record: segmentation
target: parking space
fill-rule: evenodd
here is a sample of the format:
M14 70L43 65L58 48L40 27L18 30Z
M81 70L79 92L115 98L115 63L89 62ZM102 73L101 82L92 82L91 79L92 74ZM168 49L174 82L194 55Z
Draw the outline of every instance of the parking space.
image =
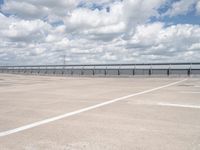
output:
M59 149L63 150L74 149L81 149L98 150L105 149L109 150L114 149L129 149L168 150L183 150L200 149L200 80L197 78L190 78L186 79L182 78L101 78L59 77L37 76L11 75L1 74L0 79L0 149L6 150L13 149L25 149L29 150L38 149Z

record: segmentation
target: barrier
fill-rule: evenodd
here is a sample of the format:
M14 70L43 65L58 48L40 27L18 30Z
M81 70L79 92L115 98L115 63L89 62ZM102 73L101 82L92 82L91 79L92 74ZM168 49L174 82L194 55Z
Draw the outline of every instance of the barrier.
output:
M13 66L0 66L0 73L22 74L27 74L48 75L52 75L73 76L178 76L196 76L200 75L200 63L157 63L141 64L137 63L139 64L94 64L76 65L78 64L72 65L45 65Z

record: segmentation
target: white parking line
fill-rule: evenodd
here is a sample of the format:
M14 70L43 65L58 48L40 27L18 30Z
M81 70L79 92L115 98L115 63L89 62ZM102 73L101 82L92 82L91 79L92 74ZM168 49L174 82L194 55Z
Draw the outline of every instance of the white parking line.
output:
M167 103L159 103L156 105L164 106L177 107L190 108L200 109L200 106L196 105L188 105L184 104L186 105L181 104L177 104Z
M164 88L175 85L176 84L186 81L188 79L185 79L175 82L162 86L147 90L141 92L135 93L125 96L111 100L95 105L91 106L78 110L71 112L66 113L55 117L50 118L40 121L36 122L26 125L13 129L1 132L0 133L0 137L2 137L19 132L36 127L42 125L55 121L68 117L75 115L91 110L101 107L102 107L106 105L127 99L135 96L144 94L148 93Z
M183 92L179 92L182 93L195 94L200 94L200 92L192 91L181 91Z

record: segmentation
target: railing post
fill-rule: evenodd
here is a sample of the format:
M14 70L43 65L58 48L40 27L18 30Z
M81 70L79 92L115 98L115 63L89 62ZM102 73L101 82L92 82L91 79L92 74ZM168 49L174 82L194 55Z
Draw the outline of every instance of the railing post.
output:
M40 67L38 67L38 74L40 74Z
M107 65L105 71L105 77L107 74Z
M133 72L133 76L135 76L135 73L136 65L134 64Z
M93 77L95 74L95 65L92 71L93 71Z
M190 66L188 70L188 76L191 76L191 67L192 67L190 62Z
M118 72L118 76L120 76L120 70L121 66L119 64Z
M73 76L73 67L72 65L71 72L71 76Z
M82 77L84 74L84 66L82 66L81 73Z
M167 75L170 76L171 65L170 63L167 71Z
M65 66L63 66L62 71L62 75L64 75L65 70Z
M45 67L45 74L47 74L47 64Z
M150 64L149 75L150 77L152 74L152 64Z

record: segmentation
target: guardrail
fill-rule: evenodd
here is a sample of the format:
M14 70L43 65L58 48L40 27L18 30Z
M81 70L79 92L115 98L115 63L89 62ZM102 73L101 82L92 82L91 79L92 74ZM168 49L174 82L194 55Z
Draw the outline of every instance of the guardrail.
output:
M26 66L20 65L22 66L0 66L0 73L24 74L32 74L47 75L80 76L141 76L139 75L148 76L157 76L155 75L162 76L171 76L175 75L184 76L189 76L194 75L192 76L200 75L200 63L138 63L136 64L86 64L80 65L76 64L72 65L32 65Z

